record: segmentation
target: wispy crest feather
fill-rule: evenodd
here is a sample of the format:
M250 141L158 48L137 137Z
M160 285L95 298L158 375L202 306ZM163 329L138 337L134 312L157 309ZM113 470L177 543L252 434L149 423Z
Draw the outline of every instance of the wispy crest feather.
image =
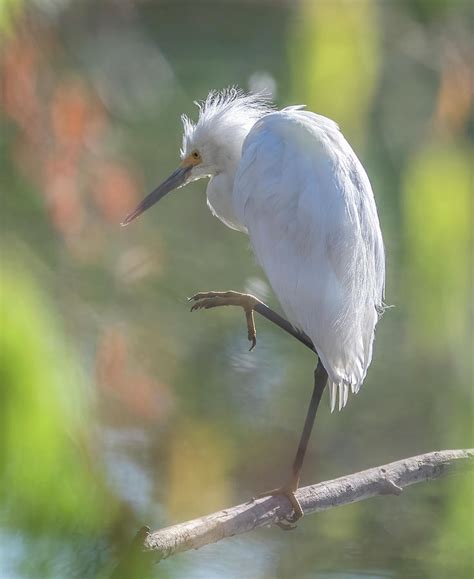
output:
M182 158L190 153L190 149L200 137L212 133L219 140L226 137L225 133L231 131L235 140L237 130L247 133L254 123L263 116L273 111L274 107L268 94L262 93L244 93L239 87L232 86L219 91L213 89L204 101L194 101L199 110L199 118L195 124L186 114L181 117L184 131L181 152Z

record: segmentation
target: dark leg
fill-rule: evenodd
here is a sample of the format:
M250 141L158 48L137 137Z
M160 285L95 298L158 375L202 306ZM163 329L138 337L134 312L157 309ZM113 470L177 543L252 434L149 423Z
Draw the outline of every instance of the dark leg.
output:
M302 433L292 468L292 478L298 485L308 443L312 430L317 410L328 379L328 375L321 361L319 359L317 366L314 372L314 387L311 400L308 409Z
M313 352L316 353L315 348L310 338L303 332L294 327L284 318L263 303L259 301L254 308L255 311L267 319L275 324L286 332L294 337Z
M321 361L319 359L314 374L314 386L303 429L293 464L291 476L289 480L286 484L279 488L260 494L258 497L279 495L283 494L288 498L292 505L294 510L292 517L288 521L290 525L282 523L278 526L286 530L294 528L293 524L304 515L304 513L295 493L299 486L300 476L308 444L314 423L317 410L326 385L328 376Z
M253 316L253 311L258 313L279 327L302 343L312 351L315 352L314 346L310 338L303 332L291 325L288 321L257 298L251 295L233 291L220 291L216 292L200 292L190 297L189 300L194 302L191 311L199 309L207 309L224 306L235 306L244 308L246 316L248 332L248 339L252 342L251 351L256 343L256 331Z

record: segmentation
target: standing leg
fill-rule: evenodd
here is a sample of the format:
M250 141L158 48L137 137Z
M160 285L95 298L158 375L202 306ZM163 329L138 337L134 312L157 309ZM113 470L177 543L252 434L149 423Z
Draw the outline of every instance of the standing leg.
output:
M308 444L314 423L317 410L326 385L328 376L321 361L319 359L314 374L314 386L303 429L293 464L290 478L288 482L281 487L259 494L258 497L282 495L286 496L292 505L294 510L292 517L288 520L288 524L281 523L279 526L285 530L294 528L293 523L303 517L304 513L295 493L299 486L299 482L302 468Z
M328 375L320 360L318 360L317 366L314 372L314 387L311 399L297 451L292 468L292 472L293 480L298 483L308 443L310 437L316 414L324 389L327 383Z
M302 468L309 440L314 423L317 410L328 379L327 373L321 361L319 359L314 374L314 386L303 429L292 468L292 473L289 485L293 492L297 490L299 483ZM304 515L298 501L298 508L295 512L292 522Z

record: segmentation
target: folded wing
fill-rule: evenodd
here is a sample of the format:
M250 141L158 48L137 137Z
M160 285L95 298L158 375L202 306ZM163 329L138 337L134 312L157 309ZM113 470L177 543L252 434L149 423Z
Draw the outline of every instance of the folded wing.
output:
M365 171L335 123L319 115L295 108L266 115L252 128L243 146L242 157L234 184L233 201L237 215L247 229L255 253L289 321L310 336L329 375L330 383L331 407L335 406L338 394L340 409L347 403L349 389L357 393L364 380L371 360L375 326L382 310L385 272L383 243L373 193Z

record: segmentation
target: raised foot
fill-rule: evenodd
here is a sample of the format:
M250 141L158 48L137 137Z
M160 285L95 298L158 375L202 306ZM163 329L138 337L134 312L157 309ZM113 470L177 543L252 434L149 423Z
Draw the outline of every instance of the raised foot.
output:
M261 493L253 499L262 498L268 496L276 496L283 495L289 500L293 508L293 512L291 516L283 520L276 523L281 529L286 531L295 529L297 525L295 523L304 516L304 512L298 499L295 494L298 487L298 485L291 482L283 486L272 490Z
M248 338L251 343L250 351L252 351L256 344L256 331L253 311L256 305L261 302L255 297L249 294L240 293L235 291L213 291L209 292L200 292L187 299L195 303L191 306L191 311L202 309L208 309L223 306L237 306L243 308L246 316L247 329L248 333Z

